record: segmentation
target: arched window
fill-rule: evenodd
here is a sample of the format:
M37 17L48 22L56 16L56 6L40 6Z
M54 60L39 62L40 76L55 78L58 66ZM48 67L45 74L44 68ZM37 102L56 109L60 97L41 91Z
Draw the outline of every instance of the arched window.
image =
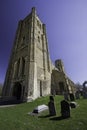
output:
M38 42L40 42L40 37L38 35Z
M22 44L25 44L25 36L23 36L22 40Z
M16 78L16 73L17 69L16 71L17 67L17 61L15 61L13 71L13 78Z
M25 73L25 60L22 56L22 77Z
M13 78L18 78L19 72L20 63L20 59L18 59L18 60L14 62L14 67L13 74Z
M17 62L16 74L16 77L18 77L19 73L20 62L20 58Z

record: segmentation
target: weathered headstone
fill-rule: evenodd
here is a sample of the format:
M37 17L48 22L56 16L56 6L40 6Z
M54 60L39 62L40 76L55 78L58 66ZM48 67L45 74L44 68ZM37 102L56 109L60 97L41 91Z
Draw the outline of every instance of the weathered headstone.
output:
M70 107L69 103L65 100L62 100L61 103L61 115L63 118L67 118L70 117Z
M50 100L48 104L49 110L49 115L51 116L55 116L56 115L55 104L54 105L54 100L53 96L50 96Z
M64 97L64 101L65 100L69 101L69 96L67 92L63 92Z
M71 101L75 101L75 98L73 93L68 94L70 95L70 99Z
M78 91L76 91L75 95L76 99L80 99L80 92Z

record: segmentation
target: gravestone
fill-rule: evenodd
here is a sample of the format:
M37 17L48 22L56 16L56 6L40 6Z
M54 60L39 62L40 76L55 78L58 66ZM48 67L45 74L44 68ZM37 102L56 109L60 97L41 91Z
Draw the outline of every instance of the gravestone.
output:
M83 92L83 98L87 99L87 90L84 89Z
M44 105L40 105L35 108L34 109L32 113L36 113L37 114L43 111L48 110L48 106L43 104Z
M80 99L80 95L79 91L76 91L75 95L76 99Z
M61 115L63 118L67 118L70 117L70 107L69 103L65 100L62 100L61 103Z
M64 97L64 101L65 100L69 101L69 96L67 92L63 92Z
M70 107L72 108L76 108L77 107L77 103L75 102L70 102Z
M69 94L70 98L71 101L75 101L75 98L73 93L71 93Z
M87 99L87 82L86 80L83 84L83 98Z
M56 115L55 104L54 105L54 100L53 96L50 96L50 100L48 104L49 110L49 115L51 116L55 116Z

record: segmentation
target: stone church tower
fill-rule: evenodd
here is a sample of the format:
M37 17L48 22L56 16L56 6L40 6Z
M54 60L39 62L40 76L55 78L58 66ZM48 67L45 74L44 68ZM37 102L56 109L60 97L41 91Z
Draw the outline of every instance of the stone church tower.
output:
M35 8L33 7L31 12L27 17L22 20L20 20L18 26L14 43L11 55L10 60L7 71L4 84L2 95L4 97L8 97L10 98L15 97L20 100L28 101L32 99L34 99L38 97L43 96L50 94L51 88L50 89L51 83L51 65L49 55L48 47L48 43L46 33L46 29L45 24L43 24L37 15L36 12Z

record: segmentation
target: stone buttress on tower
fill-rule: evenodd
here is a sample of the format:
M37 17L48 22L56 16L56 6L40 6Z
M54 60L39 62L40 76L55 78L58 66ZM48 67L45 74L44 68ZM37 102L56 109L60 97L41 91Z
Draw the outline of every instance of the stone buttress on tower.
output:
M48 47L48 43L46 33L46 28L45 26L37 16L35 8L33 7L31 12L24 20L20 20L18 26L14 43L10 59L6 75L3 89L2 93L2 97L14 97L18 99L19 100L23 100L27 101L31 99L34 99L38 97L43 96L50 94L51 75L50 62Z

